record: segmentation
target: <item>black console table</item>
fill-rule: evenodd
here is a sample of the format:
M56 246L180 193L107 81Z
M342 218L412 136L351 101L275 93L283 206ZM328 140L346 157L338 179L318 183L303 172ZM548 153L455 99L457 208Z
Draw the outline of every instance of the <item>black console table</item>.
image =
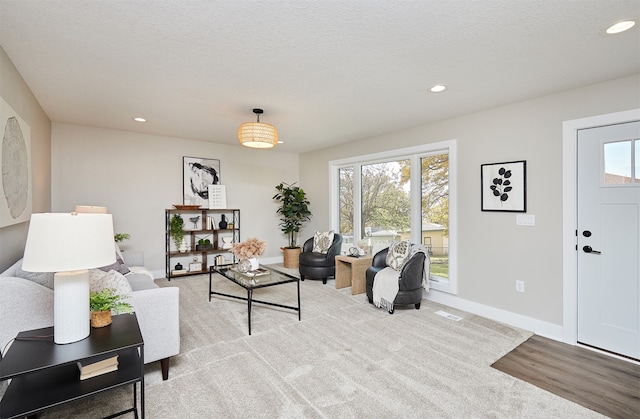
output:
M58 345L53 342L53 327L33 330L19 333L0 363L0 380L12 379L0 403L0 418L15 418L28 416L52 407L128 384L133 384L133 407L110 416L112 417L131 412L138 418L137 383L140 383L140 416L144 419L144 344L137 320L136 315L123 314L114 317L111 325L100 328L92 328L89 337L77 342ZM96 356L112 356L118 354L118 370L81 381L77 361L86 360Z

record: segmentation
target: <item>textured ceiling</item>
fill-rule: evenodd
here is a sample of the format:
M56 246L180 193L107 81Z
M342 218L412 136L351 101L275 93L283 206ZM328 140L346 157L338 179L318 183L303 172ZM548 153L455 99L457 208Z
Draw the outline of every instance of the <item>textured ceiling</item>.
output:
M640 18L640 0L450 0L394 1L384 0L178 1L152 0L120 1L0 0L0 43L52 121L233 144L237 144L236 133L240 123L256 120L251 108L260 107L266 111L260 120L275 125L285 143L277 149L298 153L394 131L534 97L640 72L640 26L616 36L604 35L604 28L624 18ZM444 93L432 94L428 89L439 82L449 87ZM131 120L135 115L148 118L144 125Z

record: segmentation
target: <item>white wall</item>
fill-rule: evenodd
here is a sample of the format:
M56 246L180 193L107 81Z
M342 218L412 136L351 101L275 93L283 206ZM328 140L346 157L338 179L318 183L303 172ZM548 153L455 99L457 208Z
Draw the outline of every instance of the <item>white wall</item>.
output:
M279 231L276 213L277 204L270 198L276 193L275 186L281 182L294 182L298 180L298 155L273 150L256 150L221 144L58 123L54 123L52 129L52 207L55 212L72 211L77 204L106 206L113 215L115 231L129 233L132 238L123 244L124 249L141 250L145 252L145 263L150 270L164 272L164 210L182 202L182 169L183 155L221 160L220 180L227 188L228 207L241 209L241 240L255 236L268 242L264 258L281 257L280 246L286 245L286 237Z
M300 155L300 182L309 195L314 216L306 231L326 228L329 224L330 209L327 197L329 190L328 161L450 139L458 139L458 297L477 307L486 306L556 325L562 323L562 121L636 108L640 105L640 75L628 77L505 106L395 133L369 138L332 148ZM480 164L515 160L527 160L527 212L536 216L536 227L522 227L515 224L515 213L494 213L480 211ZM525 281L525 293L515 292L515 279Z
M3 49L0 46L0 95L30 127L31 134L32 196L32 212L46 212L50 210L51 200L50 175L51 171L50 152L51 123L36 99ZM29 223L25 222L0 228L0 272L22 257Z

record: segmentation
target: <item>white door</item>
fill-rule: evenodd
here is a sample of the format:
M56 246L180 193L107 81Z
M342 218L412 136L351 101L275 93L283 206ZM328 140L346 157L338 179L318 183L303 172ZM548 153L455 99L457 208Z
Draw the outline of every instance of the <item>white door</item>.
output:
M626 123L580 130L578 134L577 188L578 196L577 233L578 269L578 342L640 360L640 136L640 122Z

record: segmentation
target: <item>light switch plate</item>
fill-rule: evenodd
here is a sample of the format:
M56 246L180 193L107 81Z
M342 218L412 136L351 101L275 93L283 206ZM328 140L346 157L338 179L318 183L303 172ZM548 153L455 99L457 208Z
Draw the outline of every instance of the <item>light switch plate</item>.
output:
M531 214L520 214L516 216L516 223L517 225L528 226L535 226L535 215Z

